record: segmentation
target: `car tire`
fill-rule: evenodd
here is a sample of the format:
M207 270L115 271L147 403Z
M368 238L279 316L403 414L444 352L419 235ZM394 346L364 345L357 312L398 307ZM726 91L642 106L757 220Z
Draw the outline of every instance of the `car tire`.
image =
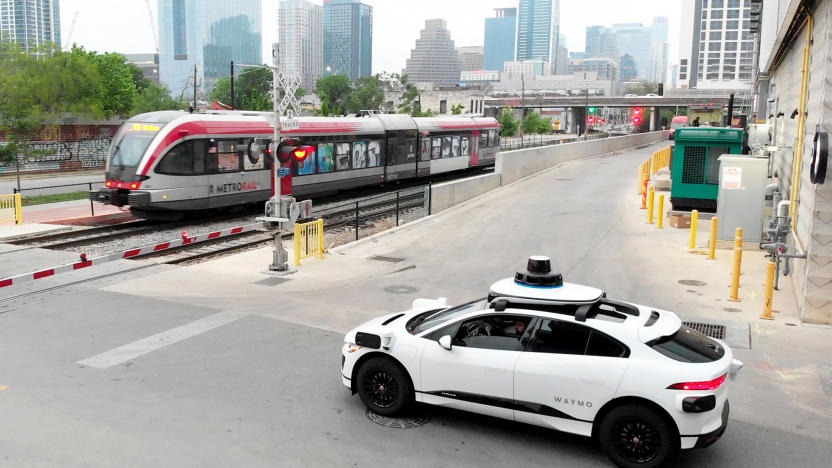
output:
M383 416L392 416L402 413L410 407L414 399L414 392L411 382L404 369L392 360L384 358L371 358L362 364L357 373L357 391L361 400L367 408Z
M628 468L636 467L647 468L663 466L677 454L680 446L679 436L669 419L652 408L644 405L624 405L612 409L601 422L598 432L600 445L609 458L618 466Z

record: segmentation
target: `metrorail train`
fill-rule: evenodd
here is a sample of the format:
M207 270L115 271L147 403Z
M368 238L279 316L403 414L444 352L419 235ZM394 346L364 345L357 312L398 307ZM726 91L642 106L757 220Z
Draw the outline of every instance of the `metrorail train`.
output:
M273 138L274 116L265 113L225 111L192 114L178 111L161 111L137 115L126 122L114 137L107 160L105 187L89 193L92 200L119 206L129 205L133 215L149 219L175 219L190 211L219 208L264 201L271 197L272 157L265 155L261 142ZM478 167L492 166L500 146L499 123L493 118L460 116L422 118L399 114L376 114L363 117L299 117L288 121L281 118L281 145L306 148L304 159L291 158L282 165L290 175L281 178L281 194L305 197L356 187L374 185Z

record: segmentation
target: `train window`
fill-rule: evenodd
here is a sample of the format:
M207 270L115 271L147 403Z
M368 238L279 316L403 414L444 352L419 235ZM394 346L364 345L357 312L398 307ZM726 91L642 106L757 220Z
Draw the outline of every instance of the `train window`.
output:
M481 131L480 136L480 141L479 146L480 150L481 150L488 146L488 136L487 131Z
M470 141L468 136L463 136L462 138L461 136L460 147L460 155L463 156L469 156L469 145L470 145L469 141Z
M415 137L409 137L406 141L406 159L409 161L414 161L416 157L416 153L417 143Z
M492 130L488 130L488 146L492 147L497 145L496 144L496 131Z
M451 137L451 157L456 157L460 155L460 137L456 136L452 136L454 137Z
M335 143L336 165L336 170L341 171L350 169L351 149L350 143L345 142Z
M432 140L432 150L431 159L440 159L441 155L442 137L434 137Z
M352 167L355 169L364 168L368 167L367 154L367 142L354 142L352 146Z
M167 152L158 165L156 169L156 173L166 174L187 175L194 174L194 163L193 146L191 142L187 141L179 144Z
M369 141L367 145L367 167L377 167L382 165L381 150L381 145L380 141Z
M473 134L471 138L471 153L472 155L477 154L479 154L479 138L477 134Z
M430 138L421 138L421 155L420 160L425 161L430 160L430 146L431 142Z
M311 152L313 153L307 155L304 159L300 160L295 159L294 170L294 175L307 175L314 174L316 170L316 160L317 158L316 151ZM311 148L315 148L314 144Z
M449 136L445 136L442 140L442 158L450 158L451 156L451 137Z
M319 173L323 173L332 172L334 169L334 143L320 143L317 148L317 165Z
M216 153L217 159L217 168L219 172L233 172L241 170L241 165L242 157L247 150L247 139L240 139L238 140L221 140L209 146L208 153L212 154Z

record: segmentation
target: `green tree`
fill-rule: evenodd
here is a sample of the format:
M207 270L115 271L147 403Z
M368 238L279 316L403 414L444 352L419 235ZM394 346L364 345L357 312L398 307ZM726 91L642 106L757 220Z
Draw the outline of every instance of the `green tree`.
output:
M535 112L528 113L523 121L523 130L525 134L542 133L548 133L549 129L551 129L551 120L549 120L549 126L547 129L547 122L541 116L541 115Z
M459 104L451 106L451 113L454 115L460 115L465 107L465 106L461 104Z
M128 116L138 95L134 73L121 54L113 53L98 54L89 51L89 56L97 69L103 92L101 107L108 116L116 115L121 116ZM141 86L146 83L140 82Z
M133 114L137 114L155 111L166 110L176 110L187 109L189 104L181 97L177 99L172 97L166 86L157 84L150 82L150 84L139 92L136 97L133 104Z
M321 108L323 115L334 114L339 115L346 113L346 104L352 92L352 83L347 75L339 74L319 78L316 83L316 88L315 92L321 100L322 104Z
M501 120L500 118L501 130L501 136L514 136L517 132L519 128L519 121L515 118L513 110L511 108L507 108L503 110Z
M346 101L345 108L346 112L357 114L362 110L379 110L384 102L384 93L378 75L370 77L363 77L356 80L355 86Z

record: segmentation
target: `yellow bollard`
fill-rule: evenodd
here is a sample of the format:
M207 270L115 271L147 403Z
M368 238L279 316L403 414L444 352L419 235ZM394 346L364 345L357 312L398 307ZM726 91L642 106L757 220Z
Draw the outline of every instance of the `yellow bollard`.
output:
M698 220L698 210L693 210L691 214L691 223L689 245L689 249L694 250L696 247L696 235Z
M711 228L709 246L709 252L708 259L713 260L715 259L715 251L717 235L718 219L715 215L711 220Z
M648 208L648 224L653 224L654 201L655 199L655 192L652 186L649 191L648 200L647 198L648 205L647 210Z
M664 196L663 194L659 196L658 213L657 212L658 217L658 221L657 228L659 229L663 229L663 210L664 200Z
M729 300L735 302L740 302L738 295L739 281L741 273L742 251L742 228L736 228L735 238L734 257L731 286L731 295Z
M764 311L760 318L766 320L773 320L772 309L773 295L776 263L772 261L768 261L765 290L765 294Z

